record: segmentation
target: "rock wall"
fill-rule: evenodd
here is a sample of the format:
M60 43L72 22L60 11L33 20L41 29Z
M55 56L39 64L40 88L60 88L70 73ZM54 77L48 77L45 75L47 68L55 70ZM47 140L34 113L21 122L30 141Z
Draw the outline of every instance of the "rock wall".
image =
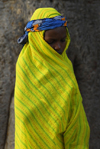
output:
M83 103L90 126L91 130L90 145L90 149L100 149L100 90L100 33L100 0L8 0L0 0L0 16L1 20L0 31L0 86L0 149L14 149L14 114L13 97L15 77L15 67L16 61L21 50L22 46L17 44L17 38L24 34L23 30L26 24L35 10L40 7L53 7L57 9L61 14L66 16L68 21L68 26L71 38L71 43L67 52L68 56L71 60L73 64L75 73L79 86L83 99Z

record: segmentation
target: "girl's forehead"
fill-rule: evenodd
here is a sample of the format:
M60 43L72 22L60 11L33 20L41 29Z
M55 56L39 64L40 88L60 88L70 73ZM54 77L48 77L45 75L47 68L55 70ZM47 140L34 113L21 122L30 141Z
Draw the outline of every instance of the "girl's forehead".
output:
M66 35L66 27L59 27L57 28L45 31L45 37L49 38L58 37L64 38Z

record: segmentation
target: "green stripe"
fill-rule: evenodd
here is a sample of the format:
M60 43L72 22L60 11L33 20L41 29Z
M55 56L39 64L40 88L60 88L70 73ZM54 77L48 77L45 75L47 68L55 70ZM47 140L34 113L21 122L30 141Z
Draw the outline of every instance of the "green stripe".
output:
M24 108L26 108L30 113L32 115L32 117L34 117L35 120L36 120L37 123L37 122L41 129L43 129L43 128L38 121L37 118L35 117L35 115L33 115L32 111L28 107L26 107L26 105L20 100L15 96L17 100L22 104L22 106L24 106ZM48 137L53 143L56 143L50 138L50 136L44 131L46 135L48 136ZM30 123L32 123L30 122ZM50 126L51 127L51 126ZM32 127L33 128L33 127ZM35 129L34 129L35 130ZM35 131L36 132L36 131Z
M67 131L67 134L70 130L73 129L74 126L75 126L75 123L77 123L77 118L75 116L76 116L76 114L74 114L74 118L73 118L72 122L69 123L69 126L71 126L70 129ZM79 107L76 107L76 111L78 111L79 114ZM77 108L78 108L78 109ZM75 119L76 119L76 120ZM74 122L73 122L74 121ZM72 123L72 124L71 124ZM72 126L71 125L72 125ZM66 134L65 134L66 135Z
M24 104L25 108L27 108L29 110L32 115L33 116L34 116L33 113L32 114L28 107L26 107L27 106L23 103L22 102L23 101L20 101L17 97L15 96L17 99L18 100L21 102L20 103L22 103L23 106ZM43 129L40 124L37 120L36 117L35 119L40 127L42 128L40 129ZM41 115L43 118L43 116L39 110L38 108L37 108ZM26 95L25 97L29 100L29 99ZM46 108L46 112L49 112L47 110ZM23 95L25 95L24 92ZM46 133L45 131L46 135L48 134ZM47 123L50 125L48 122ZM52 128L51 125L50 127ZM50 136L49 138L51 139ZM36 106L35 105L35 107L36 107ZM55 119L54 118L54 120L55 120ZM56 123L56 122L55 121L55 123ZM54 129L53 130L54 132ZM54 143L54 142L53 141L53 143Z
M18 128L19 128L23 135L25 135L25 137L26 137L25 133L24 133L17 123L16 124ZM28 144L30 147L30 148L32 147ZM29 140L28 142L30 142Z
M48 146L49 149L49 147L48 144L46 144L46 142L44 141L44 138L41 137L41 135L38 135L37 131L34 129L35 132L37 134L37 136L39 136L39 138L42 140L42 142L44 142L45 145ZM19 110L24 115L25 118L26 116L25 113L20 109L17 106L15 106L17 108L17 110ZM30 125L33 130L33 126L32 126L31 122L27 116L27 121L29 122ZM41 127L41 125L38 124L41 127L41 130L43 130L43 127ZM44 131L47 136L49 135ZM33 117L35 116L32 114ZM25 123L24 123L24 126L25 126ZM27 126L25 128L27 128ZM53 140L52 140L53 143ZM36 119L37 120L37 119ZM37 121L38 122L38 121Z
M78 123L79 123L79 126L78 126L77 144L79 144L80 141L80 137L82 134L83 133L83 127L80 126L83 126L83 124L81 123L82 117L80 117L80 113L81 113L81 111L79 111L79 115L78 115ZM81 116L83 116L82 114ZM84 132L84 133L86 133ZM81 109L82 110L82 109ZM82 137L81 138L82 138Z
M77 97L77 93L74 93L74 97L73 97L74 99L73 100L75 100L75 110L74 111L72 111L72 108L71 111L74 115L71 116L71 117L74 116L73 118L73 120L71 119L71 121L73 121L75 118L76 119L71 127L71 128L68 130L69 133L70 129L72 129L72 127L74 127L74 125L76 122L77 121L76 115L77 115L77 111L79 114L80 104L81 104L81 100L80 99L81 98L81 95L80 98L79 98L79 96ZM73 106L73 103L71 102L71 106ZM70 123L72 123L72 122L69 123L69 125L72 125ZM78 98L79 98L79 99Z
M37 106L33 103L32 103L37 109L39 112L43 118L44 120L45 118L45 120L53 131L54 131L55 133L54 128L52 128L50 124L49 124L47 120L43 115L44 114L41 114L41 113ZM24 103L18 99L22 104L23 106L24 104ZM29 100L27 101L31 100L26 96L25 97ZM47 113L50 113L46 110L48 109L45 109ZM22 92L20 89L19 90ZM32 112L31 114L33 114ZM17 97L16 96L16 98L17 98ZM26 105L25 106L26 108ZM28 109L28 108L27 107L27 109Z
M19 139L22 144L25 146L26 149L27 147L25 143L23 143L22 139ZM16 134L18 138L20 138L20 137L17 133L17 132L16 130Z
M34 140L33 136L28 130L25 124L20 118L20 116L19 118L17 114L14 115L21 121L21 124L22 122L25 127L27 131L30 136L31 139L35 142L37 140ZM42 149L39 145L39 144L36 143L39 148ZM17 108L16 105L15 108ZM15 122L15 124L16 124L16 123Z
M58 141L62 144L64 145L64 140L63 142L59 139L58 135L57 137ZM64 139L63 133L59 135L63 136L61 137Z
M18 147L18 149L20 149L20 147L17 141L16 140L18 139L15 139L15 149L16 149L16 144ZM15 131L15 133L16 133L16 132Z
M28 100L29 101L34 105L39 112L43 118L44 120L45 118L45 120L48 124L52 130L53 131L55 132L54 128L52 128L50 124L49 124L47 120L44 116L40 111L38 107L34 104L35 103L31 101L30 98L29 98L24 94L26 93L23 93L17 85L16 85L19 90ZM46 108L44 106L42 102L42 106L46 109L45 110L48 114L49 116L50 114ZM51 116L54 121L55 119ZM22 102L22 101L21 100L21 102ZM24 104L24 103L23 102L23 104Z
M73 134L71 134L69 142L67 139L66 141L68 142L65 142L65 148L69 143L69 147L71 143L72 144L72 143L76 138L75 132L76 133L77 133L77 129L74 129L73 132ZM74 135L74 139L73 137ZM67 135L68 135L68 134L67 133ZM72 138L73 138L73 139L72 140ZM71 139L71 142L70 141Z

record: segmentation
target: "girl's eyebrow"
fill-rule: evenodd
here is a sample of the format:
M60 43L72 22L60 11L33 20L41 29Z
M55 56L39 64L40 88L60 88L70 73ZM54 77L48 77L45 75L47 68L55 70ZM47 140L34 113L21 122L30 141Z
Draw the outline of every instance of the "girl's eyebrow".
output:
M62 38L66 38L68 36L66 35Z
M53 37L49 37L50 40L57 40ZM67 36L66 35L63 37L61 38L66 38Z

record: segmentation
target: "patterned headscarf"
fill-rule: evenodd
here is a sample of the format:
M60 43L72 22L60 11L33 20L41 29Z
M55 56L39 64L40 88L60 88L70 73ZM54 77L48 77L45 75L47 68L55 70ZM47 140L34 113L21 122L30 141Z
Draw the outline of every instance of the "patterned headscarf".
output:
M82 103L82 99L73 70L72 65L66 54L66 49L67 51L70 41L70 39L67 27L66 26L67 34L67 39L66 46L61 56L43 39L44 31L30 32L28 34L28 42L24 46L18 58L16 66L16 78L14 99L15 101L15 149L71 149L75 148L80 149L88 149L89 143L89 128L86 116L83 107ZM48 18L53 18L57 16L61 16L60 13L53 8L38 8L34 13L31 20L43 19Z

